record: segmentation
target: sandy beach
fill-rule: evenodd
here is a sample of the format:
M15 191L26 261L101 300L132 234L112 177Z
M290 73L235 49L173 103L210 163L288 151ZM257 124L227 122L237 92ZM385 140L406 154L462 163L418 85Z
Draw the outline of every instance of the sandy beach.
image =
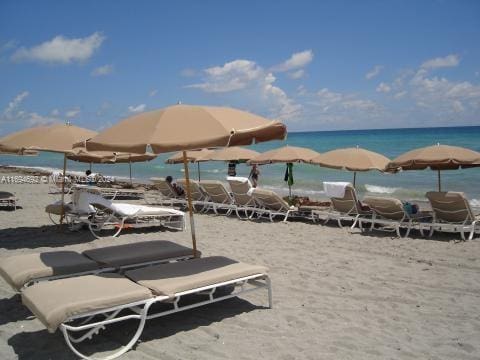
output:
M363 234L357 230L352 233L333 224L328 226L296 221L290 222L242 221L234 217L197 215L196 220L199 249L206 255L224 255L241 261L269 266L273 285L274 307L268 310L266 295L261 292L165 317L148 322L137 346L121 358L126 359L349 359L480 359L480 240L458 242L458 235L437 235L428 241L415 233L407 239L392 238L391 234L379 232ZM190 246L190 232L126 231L118 238L95 239L88 231L71 232L51 224L43 208L59 197L48 194L48 184L0 184L0 189L16 192L21 208L16 211L0 210L0 256L65 249L80 250L143 240L165 239ZM22 304L20 298L2 279L0 285L0 359L76 359L65 344L61 333L49 334ZM123 343L135 328L135 324L130 322L103 332L88 345L100 349L102 343L112 344Z

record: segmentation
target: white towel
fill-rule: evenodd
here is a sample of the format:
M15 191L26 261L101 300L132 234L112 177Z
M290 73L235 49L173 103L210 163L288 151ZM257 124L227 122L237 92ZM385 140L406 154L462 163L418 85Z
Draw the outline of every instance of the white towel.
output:
M348 182L323 182L323 186L326 196L330 198L334 197L339 198L343 198L345 195L345 188L350 185L352 185Z
M246 183L251 181L248 178L244 177L235 177L227 176L227 181L236 181L242 183Z

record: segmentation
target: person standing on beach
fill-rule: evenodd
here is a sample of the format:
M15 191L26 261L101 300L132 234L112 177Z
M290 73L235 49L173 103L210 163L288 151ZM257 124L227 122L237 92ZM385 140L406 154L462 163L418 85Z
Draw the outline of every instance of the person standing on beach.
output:
M252 185L255 189L256 188L258 183L258 179L260 172L256 164L253 165L249 175L249 179L251 179Z
M228 176L236 177L236 166L237 162L233 161L230 161L228 165Z

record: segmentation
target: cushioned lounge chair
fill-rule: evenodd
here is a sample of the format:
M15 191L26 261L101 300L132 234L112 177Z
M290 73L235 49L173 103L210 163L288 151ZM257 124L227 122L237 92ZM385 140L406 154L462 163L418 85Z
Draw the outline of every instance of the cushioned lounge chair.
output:
M291 214L302 215L299 211L297 207L291 206L283 199L279 195L272 191L263 189L255 188L251 192L256 202L260 204L263 209L258 211L259 216L266 216L273 222L274 217L279 216L283 216L283 222L286 222L288 218ZM311 220L315 220L314 219L312 214Z
M362 209L361 204L357 197L355 189L350 183L344 188L344 197L330 197L331 205L330 210L326 212L325 224L330 220L336 220L339 227L343 227L342 221L352 221L351 229L354 229L358 223L360 229L363 230L362 224L368 222L372 215L371 211Z
M13 207L15 211L17 207L16 203L17 201L17 199L14 193L4 191L0 191L0 207Z
M186 204L185 196L181 196L177 194L170 183L164 178L160 178L155 177L149 179L153 184L155 188L160 194L160 196L152 195L152 192L147 192L145 195L145 201L150 204L157 204L174 206L176 205L181 206L185 206Z
M467 239L472 240L476 232L480 232L480 215L473 212L467 199L463 192L429 192L425 194L431 205L433 212L433 221L430 228L429 235L430 237L434 231L460 233L463 240Z
M235 211L239 219L247 219L253 217L256 213L259 208L259 204L255 200L251 194L253 187L249 179L244 177L227 177L227 180L230 186L235 203L236 207Z
M137 189L130 189L107 187L101 187L89 185L83 185L77 184L72 187L73 191L75 188L86 189L90 189L99 193L104 197L111 200L120 199L145 199L145 191Z
M57 251L29 254L16 255L4 258L0 262L0 275L14 290L18 291L37 282L78 276L86 274L96 274L106 272L120 272L130 269L165 262L189 259L193 257L193 249L169 241L159 240L153 241L136 242L129 244L104 247L87 250L81 253L73 251ZM199 251L196 256L201 256Z
M225 187L223 183L219 181L209 180L201 180L199 183L203 190L205 191L212 203L213 210L217 215L219 210L226 210L226 216L230 215L232 211L236 210L235 200L229 192Z
M271 284L265 267L240 263L224 257L209 257L180 262L156 265L151 267L128 271L124 275L110 274L90 275L39 283L25 289L22 293L22 301L52 334L58 329L63 333L65 341L74 353L81 358L88 358L75 348L75 345L97 334L108 325L134 319L139 321L138 328L132 338L124 347L109 355L108 360L117 357L129 350L136 342L142 333L146 320L217 302L256 290L267 289L268 293L269 306L272 307ZM239 285L229 294L215 294L218 288ZM184 305L181 301L184 296L195 295L200 295L195 297L195 302ZM171 304L168 310L160 309L156 310L151 306L157 303Z
M175 209L155 206L138 205L127 203L117 203L104 198L100 195L89 190L87 191L82 190L74 192L73 205L74 209L67 214L72 223L82 223L87 224L93 235L98 238L102 236L104 230L113 230L113 237L118 236L124 227L138 228L144 226L151 226L158 225L180 231L185 229L184 212Z
M213 208L211 201L208 195L201 186L198 181L190 179L189 181L192 200L192 203L196 210L200 212L206 212ZM187 196L187 190L186 179L178 179L176 183L183 188L185 192L185 196Z
M405 210L404 205L400 200L394 198L384 197L365 197L363 202L371 208L373 212L370 229L374 229L376 225L380 225L380 230L391 231L395 231L399 237L406 237L409 235L411 230L416 226L419 230L421 222L426 222L431 220L431 215L422 213L410 214ZM402 236L401 232L401 228L405 229L405 234Z

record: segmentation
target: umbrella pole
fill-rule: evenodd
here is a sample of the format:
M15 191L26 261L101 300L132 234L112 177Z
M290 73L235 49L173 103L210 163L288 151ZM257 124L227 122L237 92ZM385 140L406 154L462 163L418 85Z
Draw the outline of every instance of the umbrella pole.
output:
M356 186L356 171L354 171L353 184L354 189Z
M185 173L187 199L190 222L193 249L193 253L194 257L197 257L197 253L195 229L193 210L192 202L191 197L191 192L189 175L187 155L186 151L183 151L183 161Z
M61 195L61 211L60 224L62 224L64 219L65 212L64 205L64 198L65 192L64 194L65 185L66 169L67 157L66 153L64 153L63 172Z
M289 186L289 195L290 201L292 199L291 186L290 184Z
M131 162L129 162L129 169L130 181L130 185L132 185L132 171Z
M436 170L438 171L438 191L441 192L441 175L440 170Z
M202 180L200 178L200 162L197 162L197 166L198 176L198 181Z

